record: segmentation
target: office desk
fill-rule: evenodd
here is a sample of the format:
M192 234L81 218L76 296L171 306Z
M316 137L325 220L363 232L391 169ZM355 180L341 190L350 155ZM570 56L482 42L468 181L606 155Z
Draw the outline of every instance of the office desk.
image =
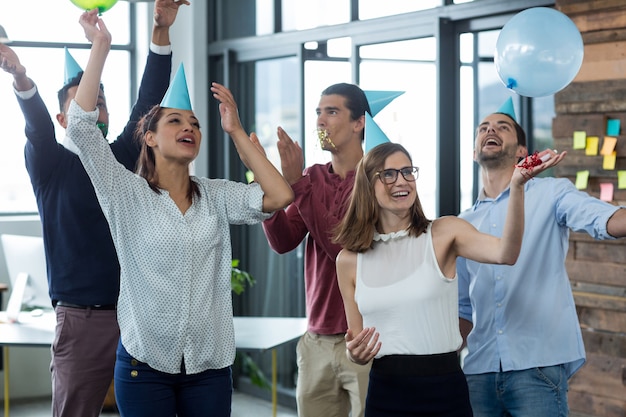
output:
M236 349L246 351L252 351L257 350L262 352L271 349L272 353L272 415L275 417L277 413L277 367L276 348L283 344L298 338L306 332L307 326L307 318L267 317L235 317L234 320Z
M53 341L56 317L53 311L47 312L42 315L35 316L28 312L21 312L18 318L18 323L8 323L6 314L3 310L0 314L0 343L3 347L4 389L4 416L8 417L10 404L9 399L9 377L10 373L9 362L9 347L16 346L31 346L50 347Z
M300 337L306 331L307 323L306 318L273 317L234 317L235 337L236 349L252 351L256 350L261 351L272 350L272 396L273 416L276 416L277 404L277 388L276 347ZM40 316L33 316L27 312L21 312L17 323L6 323L6 312L0 312L0 343L3 347L4 373L4 417L9 417L9 347L16 346L31 346L50 347L53 341L56 317L54 312L47 312Z

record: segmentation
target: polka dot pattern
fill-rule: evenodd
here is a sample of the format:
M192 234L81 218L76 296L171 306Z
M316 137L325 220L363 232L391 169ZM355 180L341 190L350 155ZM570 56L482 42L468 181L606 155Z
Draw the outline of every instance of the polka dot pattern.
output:
M99 201L109 224L121 266L120 294L118 300L118 317L123 345L132 356L160 371L178 374L184 357L186 371L191 374L232 365L235 355L234 330L232 317L230 224L255 224L271 216L262 212L263 192L258 184L249 185L225 180L191 177L199 185L200 195L183 215L165 190L160 195L151 190L144 179L130 172L117 162L95 124L98 112L85 112L73 101L70 107L67 135L73 151L78 154L94 186Z

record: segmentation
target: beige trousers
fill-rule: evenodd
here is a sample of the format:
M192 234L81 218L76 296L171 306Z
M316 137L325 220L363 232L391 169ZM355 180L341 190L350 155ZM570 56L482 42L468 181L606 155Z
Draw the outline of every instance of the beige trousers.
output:
M363 417L371 364L365 365L359 365L352 362L347 358L345 340L343 335L319 335L307 332L299 340L297 346L297 354L298 374L296 392L298 417Z

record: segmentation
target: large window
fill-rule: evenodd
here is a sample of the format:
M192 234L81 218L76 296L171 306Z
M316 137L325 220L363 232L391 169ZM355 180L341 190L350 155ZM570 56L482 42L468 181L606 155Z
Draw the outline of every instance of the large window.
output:
M430 218L436 217L436 194L437 128L436 123L437 79L435 71L436 43L433 37L363 46L359 49L362 60L360 67L361 79L360 86L366 90L378 90L405 91L373 118L392 142L402 144L412 156L413 164L419 167L419 176L417 184L417 191L425 213Z
M471 33L465 33L460 36L461 46L461 129L460 136L461 162L461 210L469 208L474 202L482 185L477 164L473 163L474 136L475 128L485 116L497 110L508 98L512 96L517 120L523 126L531 126L527 129L528 151L543 150L554 145L551 130L552 121L554 114L554 95L538 98L524 98L507 89L498 76L494 63L494 52L500 29ZM552 175L550 170L542 175ZM522 106L522 100L526 100L526 106Z
M86 41L83 31L78 22L81 10L69 1L23 0L17 2L1 2L0 24L4 27L11 42L9 46L17 53L29 76L35 83L46 105L55 125L57 141L63 141L64 131L56 121L56 115L59 111L57 92L63 84L64 68L64 47L68 46L71 54L83 69L86 64L90 46ZM0 71L0 105L2 109L0 133L0 214L15 213L35 213L37 209L29 179L24 164L24 147L26 140L24 132L24 120L14 94L11 75ZM130 49L129 2L119 2L102 16L113 36L114 47L108 58L102 80L107 98L110 115L109 140L113 139L121 132L130 112L130 78L119 74L130 74Z

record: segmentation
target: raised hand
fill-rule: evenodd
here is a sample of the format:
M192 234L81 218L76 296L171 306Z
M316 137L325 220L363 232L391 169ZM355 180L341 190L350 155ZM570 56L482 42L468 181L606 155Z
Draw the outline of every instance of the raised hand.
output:
M281 169L284 177L290 185L295 183L302 178L302 173L304 161L303 151L298 143L293 141L283 128L278 127L277 131L278 141L277 146L281 160Z
M98 40L101 40L110 45L112 39L111 35L103 21L98 15L98 9L96 8L82 14L79 20L80 25L84 28L85 35L89 42L93 43Z
M176 18L178 10L181 5L190 5L190 2L186 0L156 0L154 6L154 25L157 27L164 27L169 28L174 22Z
M219 107L221 118L221 124L224 131L232 136L233 133L238 130L243 130L238 113L237 105L231 91L224 86L214 81L211 86L211 90L215 98L220 101Z
M511 180L512 183L523 184L545 170L558 164L566 156L567 152L558 153L553 150L547 149L531 157L527 157L527 160L517 165Z
M26 71L25 67L21 64L17 55L10 47L4 44L0 43L0 67L6 72L15 76L24 75Z

